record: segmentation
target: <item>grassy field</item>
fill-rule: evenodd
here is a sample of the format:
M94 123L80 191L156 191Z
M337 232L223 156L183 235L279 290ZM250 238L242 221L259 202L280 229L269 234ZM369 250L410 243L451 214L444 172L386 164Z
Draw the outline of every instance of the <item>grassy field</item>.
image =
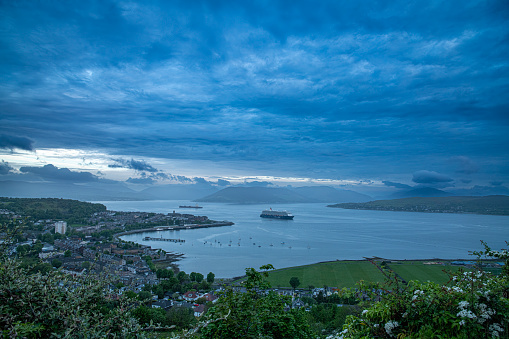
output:
M423 261L401 261L397 262L393 262L388 264L391 269L397 274L407 281L413 280L417 280L421 282L432 281L443 285L449 281L449 275L444 272L444 270L452 272L456 272L459 268L458 266L444 265L429 265L423 264Z
M328 286L341 288L345 287L349 288L356 287L356 283L361 280L372 282L385 282L385 276L371 263L367 261L335 261L333 262L321 263L310 265L287 268L270 272L268 280L273 287L290 287L289 281L291 277L295 277L299 278L300 282L299 288L307 288L311 285L315 287L319 287ZM443 270L454 272L460 269L460 267L447 264L443 265L428 265L423 263L423 261L395 261L387 264L394 272L407 281L413 280L417 280L421 282L432 281L443 285L449 281L449 277ZM378 261L378 266L382 263Z
M357 282L361 280L376 282L384 282L384 276L374 265L367 261L337 261L333 262L321 263L278 270L271 272L268 279L273 287L290 287L289 281L291 277L298 277L300 281L300 288L306 288L310 285L317 287L323 287L324 285L342 288L343 287L354 287Z

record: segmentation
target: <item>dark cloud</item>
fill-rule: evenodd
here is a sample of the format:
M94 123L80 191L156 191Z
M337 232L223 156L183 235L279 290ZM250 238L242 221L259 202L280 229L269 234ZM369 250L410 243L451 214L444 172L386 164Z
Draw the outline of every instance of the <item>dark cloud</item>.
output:
M0 149L9 149L11 150L18 149L30 151L33 151L34 149L33 145L33 141L25 137L13 136L12 135L0 134Z
M133 159L129 160L123 159L113 159L115 162L115 164L111 164L107 167L114 168L126 168L141 172L145 171L148 172L158 172L158 170L150 165L143 161L138 161Z
M200 184L204 184L209 185L212 183L203 178L199 177L194 177L193 179L195 183Z
M122 2L107 0L64 4L49 2L1 2L0 39L0 89L1 133L31 136L39 148L76 148L132 156L132 160L120 160L111 165L149 173L160 173L153 166L133 159L144 157L173 160L222 162L244 177L263 172L273 176L354 179L399 177L430 164L440 172L470 175L475 180L509 180L509 149L509 133L508 63L509 7L503 0L450 2L417 1L361 2L323 0L233 2L219 1ZM0 140L0 148L33 150L32 140ZM189 179L169 175L175 181Z
M51 164L49 164L42 167L21 167L20 171L24 173L29 173L37 175L43 179L51 181L66 181L78 183L98 181L100 179L98 177L89 172L78 172L72 171L67 168L58 168Z
M433 171L421 170L416 172L413 175L412 181L416 183L423 184L434 184L449 183L455 180L447 176Z
M390 187L400 188L407 189L411 188L413 187L405 184L395 182L387 181L382 181L383 184Z
M247 182L248 181L244 182L244 186L251 187L264 187L273 186L273 183L266 181L253 181Z
M9 165L9 163L2 160L0 163L0 175L6 175L11 171L14 169Z
M217 185L220 186L227 186L232 184L229 181L221 179L218 179L217 181Z
M125 181L131 183L136 184L152 184L155 182L154 179L150 178L134 178L131 177Z
M458 169L455 171L458 173L466 174L470 174L477 173L479 170L479 166L471 159L465 156L456 156L451 158L451 162L452 161L458 165Z

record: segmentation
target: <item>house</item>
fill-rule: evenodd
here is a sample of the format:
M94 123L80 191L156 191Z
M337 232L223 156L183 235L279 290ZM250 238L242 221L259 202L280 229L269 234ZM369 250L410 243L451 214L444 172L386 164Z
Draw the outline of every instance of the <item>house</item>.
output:
M202 304L198 304L198 306L195 306L193 309L195 318L196 317L200 317L204 314L205 310L205 305Z
M159 300L159 301L152 303L152 308L160 308L164 310L168 310L173 306L173 302L170 300Z
M185 292L182 296L183 299L187 301L195 301L203 295L195 291L187 291L189 292Z
M215 303L220 298L212 293L207 293L202 296L207 302L211 302Z

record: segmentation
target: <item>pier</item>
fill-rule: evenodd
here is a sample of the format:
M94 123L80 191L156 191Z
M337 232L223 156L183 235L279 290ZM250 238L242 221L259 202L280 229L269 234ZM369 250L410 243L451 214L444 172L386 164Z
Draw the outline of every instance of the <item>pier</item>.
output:
M186 241L182 239L176 239L164 238L160 237L162 238L147 237L149 236L143 238L144 241L167 241L169 242L182 243Z

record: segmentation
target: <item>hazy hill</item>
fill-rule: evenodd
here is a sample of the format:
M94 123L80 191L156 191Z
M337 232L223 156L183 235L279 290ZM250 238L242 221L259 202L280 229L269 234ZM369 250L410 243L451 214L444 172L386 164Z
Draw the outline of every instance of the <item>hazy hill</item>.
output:
M210 195L200 199L197 199L198 202L211 202L234 203L245 204L268 203L299 203L310 202L310 200L289 189L283 188L250 187L249 187L229 187Z
M444 213L469 213L482 214L505 215L509 215L509 196L499 195L489 196L480 197L476 196L450 197L432 197L422 198L418 197L389 200L380 200L363 203L346 203L331 205L328 206L349 209L374 210L397 211L421 212Z
M215 193L218 189L207 184L167 184L169 185L153 186L140 192L144 194L152 197L157 200L193 200Z
M342 190L327 186L307 186L305 187L301 187L293 188L292 190L298 193L302 196L317 202L322 202L327 203L334 202L338 203L349 202L365 202L373 200L371 197L354 191L348 190Z
M230 187L200 199L195 200L201 202L213 202L236 203L246 204L253 203L303 203L322 202L326 203L335 202L362 202L372 200L369 196L346 190L338 190L332 187L318 186L309 186L289 189L285 188L249 187Z
M97 182L82 184L76 184L64 182L36 182L14 181L0 181L0 196L16 198L46 198L50 197L57 198L73 199L85 201L128 200L142 200L153 199L152 197L132 190L122 183L118 182Z
M391 195L391 198L397 199L401 198L420 197L443 197L455 195L438 189L437 189L429 187L425 187L421 188L414 188L414 189L397 192Z

